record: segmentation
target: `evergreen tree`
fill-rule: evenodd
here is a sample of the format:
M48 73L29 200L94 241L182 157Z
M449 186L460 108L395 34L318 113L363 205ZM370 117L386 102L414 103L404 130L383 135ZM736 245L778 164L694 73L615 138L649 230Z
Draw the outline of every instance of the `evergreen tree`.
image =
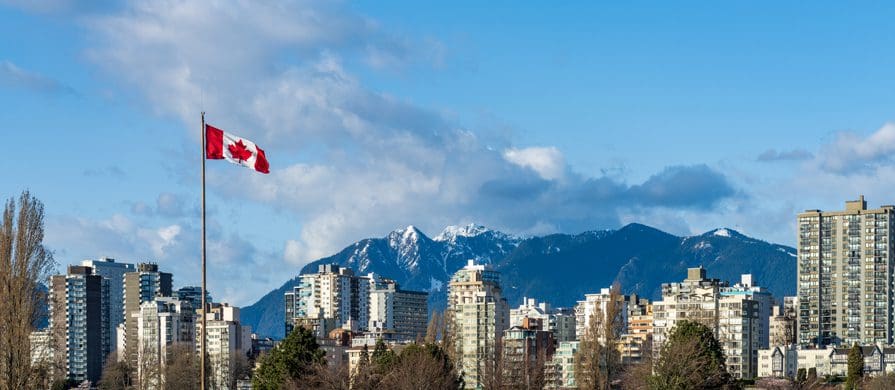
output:
M398 358L394 351L388 348L382 339L378 339L376 343L371 359L372 362L380 372L385 372L392 368L393 364L397 363Z
M264 390L278 390L291 381L297 381L313 372L315 364L324 364L325 352L320 349L312 332L304 327L296 327L286 338L282 343L261 359L260 367L256 371L253 377L253 388Z
M655 374L650 381L650 387L654 389L674 390L697 389L714 389L721 388L730 383L730 377L726 370L723 351L712 330L706 326L697 322L683 321L675 326L665 343L655 367Z
M361 369L365 368L369 365L370 361L370 358L368 346L364 343L361 353L358 366Z
M864 369L864 357L861 349L855 342L849 351L847 363L847 376L845 384L845 389L849 390L852 389L858 389L863 379Z

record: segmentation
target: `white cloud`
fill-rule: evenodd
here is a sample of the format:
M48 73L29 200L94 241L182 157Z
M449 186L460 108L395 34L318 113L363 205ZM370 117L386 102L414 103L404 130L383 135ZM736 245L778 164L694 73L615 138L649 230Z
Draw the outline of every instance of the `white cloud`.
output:
M892 162L892 158L895 153L895 123L887 123L879 129L868 136L864 137L853 132L840 132L834 141L824 147L818 155L817 161L824 169L834 173L845 174L856 173L851 171L872 169L880 164Z
M508 148L504 151L503 155L506 160L519 166L529 168L537 172L540 177L546 180L556 180L562 178L566 169L566 163L563 154L555 147L531 147L527 148Z
M224 264L239 264L241 257L250 256L260 273L281 268L284 261L297 265L331 254L359 238L382 235L398 226L416 224L426 231L435 231L459 221L474 221L511 232L545 233L617 226L620 210L634 202L660 207L669 193L675 206L708 207L731 192L723 176L706 167L677 167L671 173L687 179L705 176L710 180L692 180L693 187L626 198L633 188L611 177L586 177L571 170L559 149L549 146L518 148L507 138L489 138L486 146L477 134L438 112L368 88L349 70L356 60L375 68L445 61L444 48L436 41L395 36L339 4L311 2L264 3L243 1L233 3L164 1L160 2L133 2L121 13L93 18L88 22L99 45L90 50L90 56L107 75L136 92L158 114L180 118L191 136L200 110L206 110L210 122L258 142L266 151L271 164L271 175L232 175L209 170L208 183L212 190L233 204L250 199L294 216L295 235L273 251L279 258L260 255L251 245L230 239L243 232L236 230L220 234L232 243L216 257ZM195 256L196 228L181 220L179 233L162 235L158 229L171 226L169 221L152 229L135 250L159 251L166 256ZM661 184L666 172L636 188L643 194ZM171 204L173 210L183 210L183 205L160 196L156 208ZM721 187L719 191L702 188L703 183ZM244 276L237 271L224 282Z

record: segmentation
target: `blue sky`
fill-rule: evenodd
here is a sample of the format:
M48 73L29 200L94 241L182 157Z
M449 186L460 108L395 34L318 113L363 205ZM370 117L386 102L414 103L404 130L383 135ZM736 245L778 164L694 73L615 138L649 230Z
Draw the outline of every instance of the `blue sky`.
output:
M371 1L345 2L99 2L86 6L74 1L0 1L0 126L5 143L0 194L9 198L28 188L47 206L47 242L61 266L87 258L109 255L125 261L156 261L175 274L175 285L198 283L199 111L206 110L209 123L257 142L268 152L272 173L268 177L218 161L209 163L210 288L217 297L245 306L298 271L302 265L357 240L413 224L434 237L445 225L475 223L517 234L585 231L642 222L683 236L725 226L765 240L793 245L795 213L808 208L834 209L863 193L872 206L895 203L890 183L895 179L895 114L895 33L887 27L895 12L889 3L812 3L812 7L774 2L725 4L575 3L452 2L443 4Z

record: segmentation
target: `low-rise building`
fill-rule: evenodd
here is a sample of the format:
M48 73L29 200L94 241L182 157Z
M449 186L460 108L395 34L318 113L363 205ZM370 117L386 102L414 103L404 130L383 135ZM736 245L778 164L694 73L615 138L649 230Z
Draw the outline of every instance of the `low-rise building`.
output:
M818 376L846 376L848 369L848 355L851 348L802 348L795 345L779 346L759 351L758 377L780 377L795 378L800 370L808 371L814 369ZM869 376L876 376L885 373L895 373L895 347L883 347L872 345L860 347L864 361L864 375Z

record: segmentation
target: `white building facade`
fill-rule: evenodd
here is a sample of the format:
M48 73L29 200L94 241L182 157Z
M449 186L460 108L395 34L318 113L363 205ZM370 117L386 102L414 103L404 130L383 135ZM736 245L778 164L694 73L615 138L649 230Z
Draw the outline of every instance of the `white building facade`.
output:
M479 388L482 383L480 375L486 359L494 359L495 354L500 352L497 347L501 340L503 331L509 327L509 307L502 295L499 273L484 265L477 265L471 259L467 266L456 272L449 281L448 306L448 314L451 318L450 331L454 333L454 339L459 348L460 358L458 362L459 370L463 373L466 388Z

